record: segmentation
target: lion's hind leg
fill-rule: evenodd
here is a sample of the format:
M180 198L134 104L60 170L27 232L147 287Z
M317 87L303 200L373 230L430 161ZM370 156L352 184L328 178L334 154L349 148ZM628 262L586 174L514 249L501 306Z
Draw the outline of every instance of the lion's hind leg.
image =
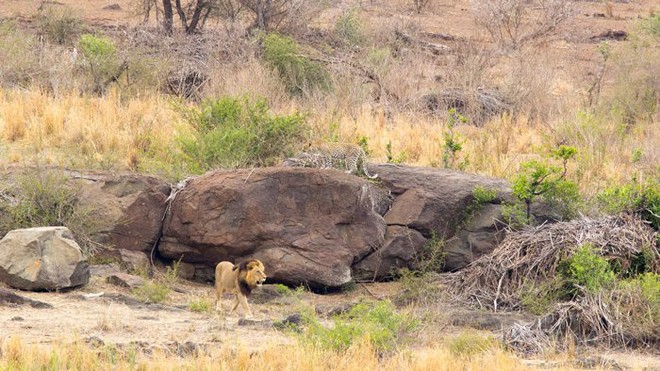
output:
M240 295L236 294L235 301L233 306L229 313L230 314L232 314L237 308L240 302L240 298L239 300Z

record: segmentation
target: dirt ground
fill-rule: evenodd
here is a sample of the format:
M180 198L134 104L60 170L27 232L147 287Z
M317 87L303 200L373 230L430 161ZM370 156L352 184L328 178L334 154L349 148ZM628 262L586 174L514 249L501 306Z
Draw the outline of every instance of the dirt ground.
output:
M104 276L93 276L89 284L81 288L67 292L14 292L19 295L40 302L50 304L53 308L36 308L29 305L13 306L0 306L0 341L16 336L26 344L45 344L80 340L93 346L108 345L120 347L134 347L147 355L158 350L185 357L195 350L225 347L258 351L274 346L293 343L297 340L292 334L276 329L273 324L300 310L303 306L315 308L320 318L325 318L330 313L360 301L394 297L401 290L398 282L359 284L351 291L320 295L305 291L288 295L272 295L276 291L273 285L266 285L256 290L251 302L254 319L244 321L242 311L230 316L226 314L233 300L229 295L223 299L223 311L194 312L190 308L190 303L204 301L213 304L212 287L180 279L165 304L145 304L135 299L129 289L107 283ZM423 352L459 334L468 327L483 327L484 319L492 320L491 314L454 307L447 303L440 303L431 308L425 308L427 319L416 336L419 340L413 348L417 352ZM602 362L613 361L622 369L641 370L660 370L660 357L640 352L617 352L597 350L588 350L578 355L578 359L598 359ZM522 363L533 368L564 367L565 363L536 359L526 359ZM514 321L524 321L530 318L519 314L503 314L497 317L497 325L503 326ZM498 337L500 330L480 330Z

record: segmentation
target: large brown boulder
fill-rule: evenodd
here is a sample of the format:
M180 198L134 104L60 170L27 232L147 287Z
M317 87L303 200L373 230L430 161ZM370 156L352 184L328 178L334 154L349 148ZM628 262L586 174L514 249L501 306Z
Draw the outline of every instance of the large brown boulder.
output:
M502 236L498 229L501 218L501 201L512 196L507 182L501 179L490 178L446 169L428 168L394 165L371 165L370 169L378 175L384 187L390 190L394 198L391 208L384 216L388 226L387 235L384 245L354 265L354 278L361 280L371 280L391 277L393 270L404 267L414 269L427 259L429 245L433 241L437 246L439 241L448 241L443 252L445 260L444 269L450 271L462 268L482 254L493 250ZM496 191L496 197L485 205L474 205L473 191L478 186L484 189Z
M73 240L73 236L67 227L39 227L13 230L6 234L0 241L0 281L5 283L12 287L25 290L56 290L84 285L88 282L90 276L89 267L78 244Z
M129 173L120 174L100 173L69 173L72 179L80 181L82 185L80 189L79 200L80 207L89 212L89 217L93 222L92 240L113 249L103 252L122 259L125 254L119 254L120 250L150 253L159 234L166 205L166 200L170 192L170 186L164 181L156 177Z
M261 168L212 172L191 181L175 197L165 223L159 251L162 256L211 267L223 260L236 261L249 258L257 258L264 261L268 276L277 281L295 284L305 282L313 287L340 286L351 281L351 265L382 245L386 229L385 221L375 210L375 203L384 200L383 191L365 180L339 171L296 168Z

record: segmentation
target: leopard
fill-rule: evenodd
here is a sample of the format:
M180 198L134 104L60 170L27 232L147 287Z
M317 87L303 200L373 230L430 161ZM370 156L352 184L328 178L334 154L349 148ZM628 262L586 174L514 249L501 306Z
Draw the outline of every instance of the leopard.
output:
M366 154L362 147L356 144L350 143L326 143L318 146L311 146L297 156L284 161L284 166L303 167L311 167L323 169L336 168L345 168L345 172L349 174L352 173L359 174L359 170L360 164L362 172L370 179L375 179L379 176L377 174L371 175L366 166Z

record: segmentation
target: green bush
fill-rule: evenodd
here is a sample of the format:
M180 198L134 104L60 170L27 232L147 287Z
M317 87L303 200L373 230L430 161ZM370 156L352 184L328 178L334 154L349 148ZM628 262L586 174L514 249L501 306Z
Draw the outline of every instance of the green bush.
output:
M359 45L363 42L365 37L362 28L357 8L350 8L343 11L338 18L335 24L335 33L343 42L349 46L355 46Z
M264 57L267 63L276 70L286 87L288 92L293 95L298 95L315 90L319 90L326 91L330 89L331 85L330 75L321 64L317 63L302 55L298 45L292 38L276 34L270 34L263 39Z
M558 268L558 272L565 281L568 292L575 296L584 291L591 293L596 293L602 289L609 287L615 282L616 276L607 259L598 254L595 248L591 244L586 244L581 246L569 257L561 262Z
M303 116L297 113L290 115L275 115L271 113L265 99L250 101L246 98L223 97L215 101L206 101L198 108L184 109L184 117L197 131L193 137L179 136L178 141L181 150L193 171L201 172L217 167L232 168L252 166L264 166L273 164L283 157L292 155L295 147L302 141L306 134L306 126Z
M468 330L470 331L465 331L455 338L449 341L448 346L450 352L453 356L457 357L468 358L483 353L492 349L502 348L501 343L492 336L485 336L480 334L474 330Z
M150 281L145 282L142 286L137 287L131 290L131 293L137 297L140 300L146 303L161 303L166 301L169 297L171 291L169 287L162 283L155 281Z
M88 238L96 225L87 210L79 205L78 200L79 188L74 184L69 182L67 177L60 172L53 170L37 169L16 177L16 181L0 184L0 188L5 187L10 187L9 191L0 190L0 214L0 229L1 235L12 229L27 228L47 226L66 226L74 235L86 254L93 252L94 245Z
M631 279L620 281L617 287L610 296L611 303L617 312L625 314L622 319L622 325L626 332L639 339L647 339L651 341L656 341L660 336L660 274L649 272Z
M656 12L648 18L641 21L641 29L648 34L653 36L660 37L660 13Z
M3 53L0 57L0 86L11 87L17 86L22 87L28 87L45 74L40 63L40 49L38 40L30 34L20 30L17 26L15 21L10 21L4 20L0 22L0 49ZM10 137L9 140L19 139Z
M406 316L396 313L394 306L390 301L385 300L376 302L361 302L348 312L334 317L332 326L326 327L316 318L313 311L309 311L303 315L305 328L301 334L304 340L325 349L345 350L357 341L367 338L377 351L385 351L393 349L404 334L413 330L418 325L415 321Z
M562 161L563 167L551 165L545 162L533 160L522 163L520 171L514 176L512 188L514 196L525 204L525 212L528 220L530 217L530 208L533 201L540 196L559 213L562 218L569 219L576 215L581 203L581 198L576 184L565 179L567 172L567 162L574 157L577 151L572 147L562 145L552 151L552 157Z
M193 312L203 313L207 313L212 312L214 308L212 300L208 298L204 297L205 298L201 298L195 299L190 301L188 305L189 310Z
M120 70L121 64L118 59L116 46L110 38L88 34L84 34L79 37L78 44L81 54L84 59L93 83L92 89L98 92L102 91L114 75L115 77Z
M610 214L625 212L637 213L657 231L660 227L660 180L653 178L643 182L634 180L626 184L610 186L601 192L596 196L596 201L600 209L604 212Z

